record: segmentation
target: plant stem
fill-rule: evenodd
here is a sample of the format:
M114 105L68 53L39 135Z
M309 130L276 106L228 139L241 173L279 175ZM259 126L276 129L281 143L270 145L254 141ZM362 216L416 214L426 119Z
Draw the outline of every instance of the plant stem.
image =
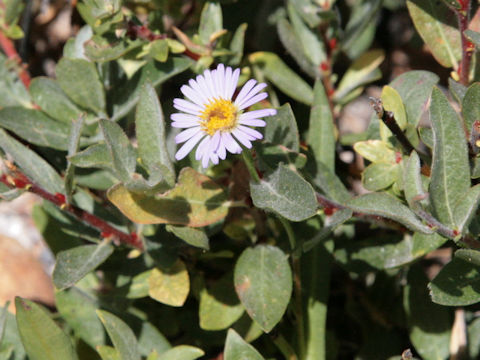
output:
M290 344L289 344L281 334L279 334L275 336L272 336L272 340L277 347L284 356L286 360L298 360L298 358Z
M474 46L467 38L463 32L468 29L469 23L470 4L470 0L464 0L458 3L462 5L461 9L454 9L455 13L456 13L459 25L459 30L461 35L462 57L461 62L459 67L459 71L460 83L464 85L464 86L468 86L469 82L469 76L472 56L474 51Z
M260 182L260 178L257 172L254 162L253 158L249 149L244 148L242 152L242 156L246 166L249 172L251 177L254 182L258 183Z
M128 234L117 229L102 219L75 206L67 203L65 195L58 193L52 194L33 182L24 174L16 168L12 172L12 165L7 165L11 171L9 175L3 175L0 177L0 181L11 188L25 189L25 190L35 194L59 207L60 209L69 213L88 225L100 231L103 237L111 237L124 244L129 245L139 250L143 250L143 245L141 241L135 233Z

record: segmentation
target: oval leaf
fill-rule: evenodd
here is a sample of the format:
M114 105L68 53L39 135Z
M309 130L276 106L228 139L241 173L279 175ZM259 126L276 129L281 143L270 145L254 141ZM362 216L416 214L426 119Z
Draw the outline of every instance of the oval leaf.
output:
M190 168L183 168L179 175L178 182L174 189L155 197L131 192L123 185L119 184L110 189L107 194L110 201L119 208L122 213L134 222L144 224L158 224L165 223L195 227L202 227L222 220L227 214L229 206L226 193L219 185L206 176L201 174Z
M256 321L265 332L270 332L273 328L281 319L290 300L292 289L292 276L290 267L285 254L277 247L266 245L260 245L253 248L247 248L240 256L235 266L234 275L234 282L236 291L241 301L251 318Z
M456 113L449 103L445 96L438 88L434 88L432 95L432 101L430 109L430 114L434 135L434 144L431 175L431 180L429 192L435 215L441 221L448 226L455 226L454 208L458 199L467 192L470 187L470 170L468 156L468 150L464 130Z
M169 268L157 268L153 269L149 277L149 296L158 301L167 305L179 307L183 305L187 298L190 288L190 282L188 272L185 265L181 260L177 260L173 266Z
M112 246L104 242L99 245L86 245L59 252L57 256L55 268L53 274L53 282L58 289L64 289L70 287L80 280L87 274L92 271L107 259L112 254L114 249Z
M97 310L97 314L104 326L115 348L119 355L120 360L142 360L138 349L138 344L133 332L127 324L119 318L108 312L100 310Z
M84 108L92 110L97 113L105 113L105 96L102 84L100 80L94 63L81 59L74 59L62 58L57 64L56 69L57 81L64 92L77 104Z
M166 230L173 233L176 236L184 241L190 245L204 249L209 251L209 241L208 237L203 230L187 227L182 227L178 226L166 225Z
M404 205L396 198L386 193L371 193L354 198L346 203L347 207L356 212L372 215L381 216L398 222L404 225L411 230L420 232L426 234L434 233L432 229L422 223L410 209Z
M480 120L480 83L476 82L471 85L467 90L463 99L462 106L462 113L464 117L465 125L466 129L471 132L474 122Z
M46 312L46 311L33 302L16 296L15 300L17 325L22 342L28 355L31 360L78 360L70 339L55 323Z
M184 345L180 345L168 350L159 356L157 360L194 360L206 354L200 349L192 346Z
M454 213L455 223L459 231L463 232L467 230L470 223L477 210L480 203L480 184L469 189L466 194L465 194L459 198L454 209Z
M251 345L246 342L239 334L232 329L228 329L227 338L225 344L224 352L225 360L238 360L242 359L255 360L264 360L260 353Z

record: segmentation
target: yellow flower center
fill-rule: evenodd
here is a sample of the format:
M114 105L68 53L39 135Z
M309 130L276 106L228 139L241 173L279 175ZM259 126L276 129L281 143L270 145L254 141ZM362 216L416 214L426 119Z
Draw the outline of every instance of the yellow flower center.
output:
M201 125L203 131L204 131L211 136L218 131L228 131L234 128L236 124L237 120L237 109L235 105L229 100L221 99L215 99L205 106L205 110L201 113L200 117L204 120Z

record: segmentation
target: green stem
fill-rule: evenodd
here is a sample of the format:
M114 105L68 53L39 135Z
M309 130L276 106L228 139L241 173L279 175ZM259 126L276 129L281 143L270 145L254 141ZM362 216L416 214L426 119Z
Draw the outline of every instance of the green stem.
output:
M299 351L300 359L304 359L305 349L305 329L303 313L302 298L301 271L301 267L300 258L292 253L292 262L294 281L294 303L295 309L297 330L298 342ZM289 221L279 215L279 218L286 231L290 244L292 251L295 250L296 242L295 235L293 230Z
M282 335L277 335L279 336L272 337L273 342L284 356L286 360L298 360L298 358L293 349L291 346Z
M253 158L249 149L244 148L242 152L242 156L246 166L248 170L253 181L257 182L258 183L260 182L260 178L256 170Z

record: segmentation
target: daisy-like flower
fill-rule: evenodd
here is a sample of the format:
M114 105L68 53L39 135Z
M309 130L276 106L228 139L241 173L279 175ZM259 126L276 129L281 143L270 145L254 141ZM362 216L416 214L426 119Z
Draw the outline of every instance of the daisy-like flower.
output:
M277 114L275 109L266 109L251 111L243 111L268 96L267 92L261 92L267 85L252 79L246 82L234 100L232 98L236 89L240 72L239 68L234 70L221 64L214 71L206 70L203 74L189 81L189 85L183 85L180 90L187 99L174 98L174 107L182 112L171 114L172 126L185 129L177 135L175 139L177 144L184 143L176 153L175 157L178 161L183 158L198 144L195 155L196 160L202 160L202 165L205 169L210 161L214 164L218 164L219 159L225 159L228 152L238 154L242 152L242 148L239 143L248 148L252 147L251 141L262 139L263 135L251 127L263 127L267 124L261 118Z

